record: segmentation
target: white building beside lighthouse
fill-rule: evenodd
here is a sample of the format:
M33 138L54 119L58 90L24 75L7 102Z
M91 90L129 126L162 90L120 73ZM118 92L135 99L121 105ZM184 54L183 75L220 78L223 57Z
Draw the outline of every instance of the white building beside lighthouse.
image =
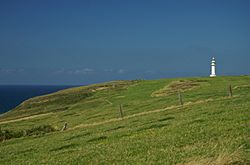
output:
M214 57L213 56L211 63L211 72L210 77L216 77L216 62Z

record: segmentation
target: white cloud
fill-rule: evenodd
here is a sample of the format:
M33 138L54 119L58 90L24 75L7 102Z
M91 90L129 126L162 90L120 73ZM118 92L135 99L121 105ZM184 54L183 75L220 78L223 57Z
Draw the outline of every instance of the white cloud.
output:
M84 75L93 73L94 71L94 70L89 68L86 68L82 69L77 69L73 71L72 70L72 74L77 74L75 75L80 74L84 74Z
M121 74L125 73L126 71L123 69L104 69L104 72L110 73Z
M86 68L79 68L77 69L62 69L55 71L55 74L64 74L79 75L85 75L94 73L95 71L94 69Z
M76 75L88 75L96 73L101 74L105 72L106 73L122 74L126 73L126 70L122 69L104 69L103 71L99 70L99 71L94 69L88 68L75 68L73 69L60 69L54 72L56 74L61 74Z
M119 74L121 74L125 73L125 70L124 69L120 69L116 72Z

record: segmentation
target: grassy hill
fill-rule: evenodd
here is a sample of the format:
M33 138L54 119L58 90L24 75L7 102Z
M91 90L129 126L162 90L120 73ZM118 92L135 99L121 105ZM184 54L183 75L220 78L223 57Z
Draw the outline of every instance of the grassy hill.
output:
M118 81L68 89L47 95L33 98L24 102L14 109L0 117L0 131L1 135L0 148L0 164L191 164L228 164L232 165L241 164L250 164L249 155L250 146L249 141L250 90L250 76L226 76L228 77L204 78L187 78L152 80ZM231 83L233 96L228 96L228 88ZM178 92L180 91L184 105L180 105ZM68 125L66 130L61 131L65 121Z

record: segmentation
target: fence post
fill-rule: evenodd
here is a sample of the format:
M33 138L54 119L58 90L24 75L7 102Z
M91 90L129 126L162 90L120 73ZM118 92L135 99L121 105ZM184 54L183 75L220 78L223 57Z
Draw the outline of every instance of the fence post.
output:
M183 104L182 95L180 91L178 91L179 104L182 106Z
M120 117L123 118L123 111L121 103L119 106Z
M62 129L61 130L61 131L65 131L67 129L67 125L68 125L66 121Z
M229 88L229 96L232 97L233 95L232 91L232 87L230 83Z

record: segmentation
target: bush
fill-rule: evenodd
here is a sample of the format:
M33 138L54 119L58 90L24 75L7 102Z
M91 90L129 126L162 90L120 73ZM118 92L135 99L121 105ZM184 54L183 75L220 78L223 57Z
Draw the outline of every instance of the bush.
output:
M26 136L42 135L48 133L56 131L56 129L50 125L43 125L35 127L34 127L30 129L19 131L3 130L0 128L0 142L6 140L14 138L18 138Z
M28 130L26 130L26 135L28 136L35 135L39 135L47 133L56 131L56 129L50 125L40 125L42 126L35 127Z

